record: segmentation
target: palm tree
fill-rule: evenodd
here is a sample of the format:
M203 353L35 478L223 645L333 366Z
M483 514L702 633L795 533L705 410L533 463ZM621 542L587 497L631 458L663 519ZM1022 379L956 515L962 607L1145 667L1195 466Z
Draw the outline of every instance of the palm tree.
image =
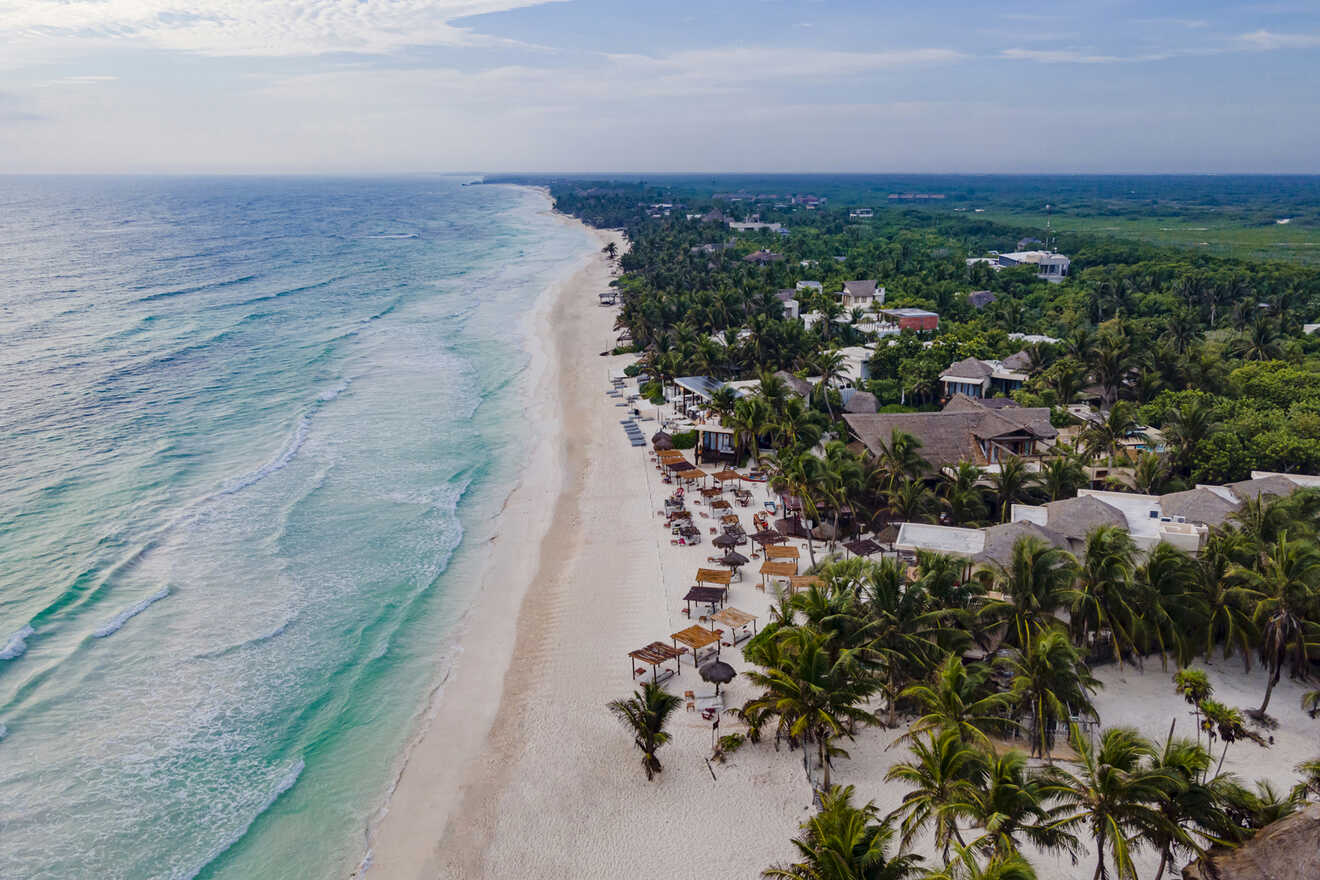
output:
M994 731L1010 724L1005 716L1012 699L1010 694L994 692L989 685L989 671L980 667L969 669L960 658L950 653L937 668L930 683L910 686L901 693L901 698L916 703L923 715L912 724L904 739L932 730L955 730L964 743L989 747L990 741L987 731Z
M1162 429L1166 442L1175 452L1175 461L1180 467L1189 470L1204 442L1219 426L1215 413L1215 404L1209 394L1194 396L1182 401L1178 407L1169 412Z
M1134 596L1133 581L1136 547L1126 528L1118 526L1100 526L1088 533L1076 584L1068 595L1071 608L1073 628L1078 632L1080 644L1088 647L1091 634L1106 630L1111 632L1117 661L1121 670L1124 650L1134 650L1133 626L1135 622L1132 606Z
M1136 595L1131 607L1138 622L1134 635L1139 639L1139 652L1144 655L1158 650L1163 668L1167 669L1167 653L1172 650L1180 667L1190 662L1194 653L1191 636L1204 630L1209 615L1198 590L1198 567L1195 560L1167 543L1161 542L1147 554L1145 563L1138 568L1135 581Z
M1136 426L1131 409L1126 402L1116 402L1103 421L1089 424L1082 433L1081 440L1088 454L1094 458L1104 455L1111 463L1122 447L1122 443Z
M1166 796L1157 807L1164 819L1150 834L1150 843L1160 850L1161 858L1154 880L1161 880L1167 867L1176 861L1202 855L1206 845L1217 843L1212 831L1226 824L1227 818L1220 806L1213 787L1203 781L1211 760L1209 753L1196 742L1183 738L1177 739L1170 735L1164 746L1152 759L1151 770L1166 773L1172 783L1166 790Z
M982 490L978 483L982 476L982 471L971 462L963 459L957 466L953 473L943 473L939 491L948 509L950 518L954 525L979 523L985 519L988 513Z
M1169 472L1169 464L1166 457L1156 452L1144 452L1139 455L1133 467L1132 482L1133 487L1138 493L1147 494L1161 494L1162 488L1168 480Z
M994 581L1005 598L987 603L982 614L991 620L1008 620L1008 639L1024 647L1034 632L1058 624L1053 614L1064 605L1076 571L1076 561L1067 551L1057 548L1034 536L1024 536L1015 542L1009 564L997 568Z
M1313 719L1320 715L1320 689L1309 691L1304 693L1301 698L1301 707Z
M1042 465L1039 479L1041 487L1050 501L1055 501L1073 497L1077 494L1077 490L1088 481L1081 463L1075 455L1055 449L1063 453L1051 458Z
M1308 797L1314 797L1320 800L1320 759L1315 759L1298 764L1295 769L1302 774L1302 778L1294 794L1294 800L1301 800Z
M1118 727L1105 730L1096 749L1074 725L1071 736L1072 746L1079 756L1077 774L1056 766L1048 769L1045 789L1067 812L1056 821L1058 827L1066 829L1087 827L1096 844L1097 862L1093 880L1108 878L1108 866L1111 861L1118 880L1138 880L1132 852L1149 841L1168 824L1160 809L1175 781L1167 770L1152 768L1151 761L1156 757L1153 747L1132 728Z
M615 241L610 241L602 248L602 252L611 260L615 259L618 253L618 247Z
M903 479L893 484L885 494L887 499L887 511L892 522L927 522L937 505L936 497L922 482L911 479Z
M1028 771L1026 755L1019 750L1011 749L1004 752L991 752L986 756L984 783L976 792L970 807L970 817L985 832L970 845L985 851L995 858L1006 858L1018 854L1020 838L1037 850L1075 854L1079 843L1073 834L1055 826L1050 810L1046 808L1047 798L1044 789L1044 781L1039 775Z
M1216 773L1222 768L1229 745L1242 739L1251 739L1259 744L1263 744L1261 738L1247 729L1241 711L1210 698L1205 698L1198 705L1201 728L1207 732L1210 748L1216 739L1223 740L1224 746Z
M1020 711L1031 715L1032 755L1041 755L1048 763L1057 725L1072 718L1095 718L1096 714L1090 696L1101 685L1090 673L1079 652L1063 631L1045 630L1032 635L1024 647L1012 651L999 662L1012 674L1013 695Z
M1028 470L1027 461L1016 456L1010 455L1000 459L998 470L989 474L989 482L994 495L999 522L1007 522L1012 504L1029 499L1038 481L1036 476Z
M949 861L940 870L933 869L922 874L920 880L1037 880L1035 870L1025 858L1018 854L1002 856L993 856L983 864L976 862L974 847L956 847L953 860Z
M899 695L910 683L923 677L941 654L940 644L954 645L966 634L946 625L944 612L928 608L928 598L921 583L906 584L903 570L895 560L886 559L866 566L861 586L866 615L871 622L869 633L873 636L867 650L878 658L883 670L882 689L889 705L887 726L895 727Z
M1260 315L1250 324L1249 328L1240 334L1229 347L1230 354L1248 361L1264 361L1277 359L1280 355L1280 333L1274 320Z
M830 760L832 756L847 754L830 745L835 736L849 736L852 725L873 721L873 716L861 706L878 687L873 677L856 675L857 661L854 651L844 651L832 662L825 635L810 628L793 627L775 634L785 640L784 663L745 674L763 692L743 705L742 714L751 726L758 729L771 719L777 720L779 729L795 742L816 743L825 791L830 788Z
M821 810L801 825L802 833L793 841L801 860L789 866L777 866L766 869L761 877L791 880L904 880L913 876L921 860L919 856L908 854L890 855L895 832L888 820L879 820L877 807L872 801L859 808L852 804L853 786L831 788L821 794Z
M959 818L969 813L983 772L981 752L965 743L957 730L948 729L913 740L911 744L912 760L894 765L886 774L886 781L900 780L910 786L901 803L887 818L902 817L902 844L906 848L926 826L933 825L936 845L942 847L947 861L948 850L954 840L965 846L957 824Z
M1228 578L1228 574L1234 564L1234 559L1242 554L1245 540L1240 533L1224 532L1211 535L1197 561L1200 600L1208 612L1202 656L1209 662L1216 642L1222 642L1224 659L1230 658L1235 650L1241 650L1245 671L1249 673L1251 664L1251 649L1255 636L1250 616L1243 608L1236 588Z
M769 407L765 400L757 395L739 399L734 406L732 414L721 419L723 426L732 430L734 434L734 442L740 461L742 451L747 450L750 454L753 462L759 467L761 461L759 438L767 431L770 412Z
M1285 661L1291 661L1293 676L1307 668L1309 651L1317 646L1316 624L1310 617L1320 601L1320 551L1312 544L1299 541L1288 542L1286 531L1279 535L1274 547L1259 570L1236 565L1228 573L1240 586L1233 592L1251 606L1251 619L1260 634L1259 655L1269 670L1269 679L1264 699L1256 714L1264 717L1273 690L1279 679Z
M901 478L918 479L931 470L931 465L919 453L922 443L914 436L894 428L888 442L880 441L881 448L876 457L887 477L888 484L885 488L890 487Z
M846 358L839 351L823 351L810 360L811 367L818 377L815 390L822 398L831 422L835 421L829 394L832 384L837 380L847 380L849 371Z
M1182 697L1193 709L1196 720L1198 744L1201 725L1200 705L1204 701L1210 699L1213 695L1213 689L1208 676L1203 670L1185 668L1179 670L1174 674L1175 692Z
M669 717L681 703L680 699L664 690L663 686L647 681L634 696L609 702L608 708L623 725L631 730L634 736L634 744L642 753L642 765L648 780L652 780L655 774L663 770L657 755L658 750L670 740L670 734L663 729Z

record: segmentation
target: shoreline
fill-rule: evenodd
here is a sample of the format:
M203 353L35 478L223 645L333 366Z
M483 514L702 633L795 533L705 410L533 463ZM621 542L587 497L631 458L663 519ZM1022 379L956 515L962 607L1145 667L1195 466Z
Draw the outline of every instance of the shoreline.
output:
M546 188L526 187L547 199L545 209L558 222L580 226L594 237L599 247L539 297L523 321L530 350L526 424L538 428L515 483L499 509L499 530L489 539L479 569L480 588L457 631L452 665L432 690L382 806L366 830L367 851L351 877L441 877L440 848L435 845L462 799L464 767L479 757L485 736L506 700L489 698L505 692L505 679L514 660L522 610L544 565L545 545L557 521L574 505L566 467L570 437L563 388L571 361L584 354L556 316L576 299L602 314L594 295L612 279L612 268L599 250L610 240L624 247L621 233L589 227L574 218L554 211ZM540 548L540 554L524 552L527 547Z

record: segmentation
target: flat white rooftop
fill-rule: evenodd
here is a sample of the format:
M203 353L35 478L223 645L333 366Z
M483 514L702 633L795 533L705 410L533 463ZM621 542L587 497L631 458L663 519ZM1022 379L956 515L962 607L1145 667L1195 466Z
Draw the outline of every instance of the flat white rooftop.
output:
M965 556L971 556L982 551L985 544L985 534L982 530L906 522L900 525L895 544L896 549L923 550Z

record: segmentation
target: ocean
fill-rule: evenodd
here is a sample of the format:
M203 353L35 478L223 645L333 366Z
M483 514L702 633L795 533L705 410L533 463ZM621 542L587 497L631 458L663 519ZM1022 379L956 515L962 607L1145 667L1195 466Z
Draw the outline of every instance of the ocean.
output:
M527 314L540 294L582 261L595 245L585 231L549 216L543 196L529 190L433 177L389 179L0 177L0 878L310 878L347 876L368 855L365 830L380 808L418 718L458 651L454 636L476 592L480 553L534 434L520 420L528 382Z

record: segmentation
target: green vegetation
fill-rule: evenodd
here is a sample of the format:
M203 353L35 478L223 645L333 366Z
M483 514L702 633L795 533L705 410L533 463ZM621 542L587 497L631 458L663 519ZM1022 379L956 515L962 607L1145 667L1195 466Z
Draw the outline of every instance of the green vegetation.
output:
M1094 877L1135 878L1132 854L1143 847L1160 854L1160 875L1212 844L1239 844L1318 789L1314 764L1287 796L1220 774L1228 747L1253 735L1241 711L1215 700L1210 680L1187 666L1216 654L1261 662L1270 673L1254 716L1263 721L1281 674L1306 677L1320 651L1320 489L1262 496L1241 506L1193 558L1164 543L1140 552L1123 528L1092 529L1079 556L1032 537L1019 537L1002 566L922 554L913 572L893 561L837 560L838 541L901 521L980 526L1007 521L1013 504L1071 499L1099 467L1124 469L1123 489L1157 493L1246 478L1253 469L1320 472L1320 342L1301 329L1320 316L1320 268L1246 259L1265 234L1310 237L1320 226L1317 180L1152 178L793 178L710 180L676 177L641 183L553 181L557 206L596 225L625 228L618 327L634 341L652 400L679 375L756 381L749 395L719 391L709 406L779 491L802 502L810 560L823 582L779 603L769 624L743 648L756 694L735 711L747 725L747 740L799 748L822 807L796 840L800 861L766 870L774 877L1031 878L1021 847L1092 857ZM990 473L971 460L933 468L916 438L897 430L864 452L850 444L838 386L849 380L887 411L938 409L941 371L963 358L1000 359L1022 351L1028 377L1015 402L1050 408L1052 425L1078 429L1035 470L1010 455ZM1174 687L1196 713L1195 737L1150 742L1128 728L1103 729L1094 705L1093 662L1147 663L1175 664ZM907 792L888 817L833 784L834 763L863 726L897 724L910 717L907 758L889 773ZM871 312L843 309L835 291L856 279L874 279L887 289L886 304L939 311L938 331L875 337ZM1031 267L995 269L967 258L1016 249L1019 238L1043 235L1073 259L1063 283L1044 282ZM1148 236L1097 235L1098 217L1113 225L1215 228L1225 257ZM874 342L866 380L850 375L841 348ZM918 836L935 838L943 864L926 870L908 850ZM724 220L754 216L783 228L733 232ZM888 200L891 193L943 193L944 199ZM1024 345L1009 333L1042 334L1058 341ZM967 293L990 290L995 301L976 308ZM783 257L766 263L742 259L764 249ZM851 217L847 205L878 207L872 217ZM814 321L786 316L789 297ZM1069 406L1096 403L1080 425ZM1038 220L1049 202L1050 233Z
M669 693L661 686L652 682L647 682L630 698L611 701L607 707L633 735L635 745L642 754L641 763L648 780L652 780L663 768L657 756L658 750L670 740L671 736L664 728L669 718L682 702L679 698Z

